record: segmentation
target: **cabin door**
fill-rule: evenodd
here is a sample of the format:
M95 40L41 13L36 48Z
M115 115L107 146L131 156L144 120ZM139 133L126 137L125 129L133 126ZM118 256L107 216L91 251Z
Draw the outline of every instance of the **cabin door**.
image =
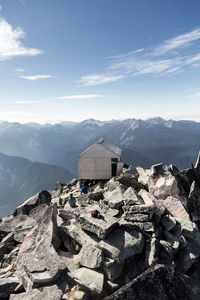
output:
M117 174L117 168L118 158L111 158L111 171L112 177L115 177Z

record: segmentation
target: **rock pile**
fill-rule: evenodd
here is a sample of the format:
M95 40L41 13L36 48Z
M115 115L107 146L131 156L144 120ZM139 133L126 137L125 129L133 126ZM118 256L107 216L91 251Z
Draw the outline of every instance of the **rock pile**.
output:
M90 192L85 195L80 195L80 182L75 179L66 184L57 184L54 191L43 191L33 196L21 205L9 216L4 218L0 224L0 299L24 300L35 299L53 300L66 299L137 299L196 300L200 298L200 158L192 169L180 171L175 167L163 164L153 165L150 171L139 168L124 171L121 175L106 182L99 182L90 186ZM74 209L65 204L71 193L77 197L78 205ZM92 217L91 211L98 211L98 217Z

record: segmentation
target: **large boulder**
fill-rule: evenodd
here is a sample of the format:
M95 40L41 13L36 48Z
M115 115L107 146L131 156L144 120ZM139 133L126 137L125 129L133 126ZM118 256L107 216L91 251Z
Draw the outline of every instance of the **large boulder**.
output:
M47 191L41 191L41 192L34 195L28 199L23 203L19 206L18 206L14 212L14 215L22 214L29 215L32 209L42 204L48 205L48 207L51 203L51 194Z
M200 289L198 285L187 277L168 268L162 265L157 265L149 269L140 275L130 283L122 287L116 292L110 296L103 299L106 300L158 300L162 299L169 300L198 300L200 296Z
M110 191L104 193L104 199L107 200L110 206L110 207L115 208L120 208L122 205L122 201L124 200L123 193L124 192L122 186L120 185L118 185L114 190Z
M50 206L43 217L33 228L27 235L23 243L20 248L17 258L17 274L21 279L26 290L32 288L49 284L53 282L61 275L62 271L66 269L65 265L60 258L55 249L54 246L57 247L57 227L56 218L57 210L56 206Z
M200 207L200 188L196 181L193 181L191 187L190 186L190 191L188 199L188 207L190 212L194 212L196 210Z
M121 263L127 258L137 254L142 253L144 245L144 239L142 234L136 230L127 228L126 230L123 230L119 228L119 229L114 230L103 240L99 242L99 246L102 248L105 255L106 256L115 260L116 262Z

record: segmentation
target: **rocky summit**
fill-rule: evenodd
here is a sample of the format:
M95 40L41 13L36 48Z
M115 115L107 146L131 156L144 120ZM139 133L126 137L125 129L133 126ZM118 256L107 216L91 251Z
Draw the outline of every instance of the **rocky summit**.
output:
M42 191L36 194L17 207L13 213L0 221L0 299L25 300L54 300L67 299L98 300L103 299L112 300L116 299L159 300L200 300L200 158L196 163L191 169L180 171L172 165L168 166L162 163L153 166L148 170L141 168L124 169L120 175L107 181L89 181L89 192L85 195L81 195L80 180L74 179L66 184L57 183L54 191ZM67 201L72 193L76 199L76 207L70 207Z

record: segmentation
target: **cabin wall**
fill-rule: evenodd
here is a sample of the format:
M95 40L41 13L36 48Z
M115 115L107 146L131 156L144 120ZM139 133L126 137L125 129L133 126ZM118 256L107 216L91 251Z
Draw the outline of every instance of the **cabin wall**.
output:
M104 147L100 144L95 144L86 151L82 153L78 160L78 169L79 179L108 179L112 177L111 170L111 158L118 158L120 161L120 157Z

